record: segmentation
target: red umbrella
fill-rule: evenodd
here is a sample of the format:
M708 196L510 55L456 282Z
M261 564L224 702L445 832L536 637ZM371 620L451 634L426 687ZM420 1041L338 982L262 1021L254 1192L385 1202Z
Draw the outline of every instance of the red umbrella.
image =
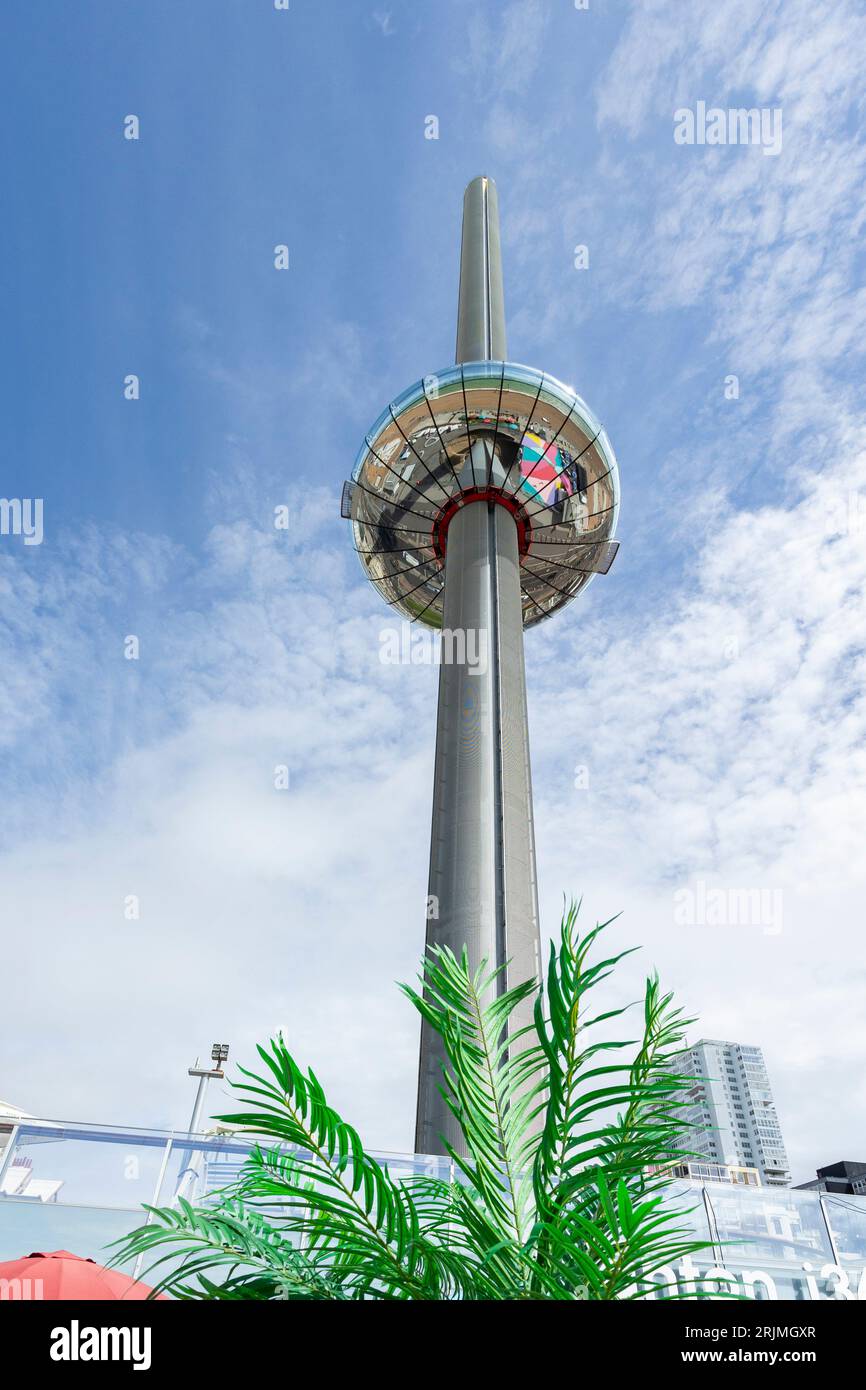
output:
M151 1292L150 1287L118 1271L106 1269L88 1258L84 1258L63 1250L53 1252L34 1252L22 1259L0 1263L0 1284L6 1289L17 1289L22 1298L53 1300L104 1301L144 1301Z

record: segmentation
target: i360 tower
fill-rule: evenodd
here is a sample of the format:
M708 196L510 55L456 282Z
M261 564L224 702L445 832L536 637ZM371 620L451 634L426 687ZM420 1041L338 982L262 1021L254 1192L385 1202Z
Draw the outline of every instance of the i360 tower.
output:
M482 177L468 184L464 201L455 367L426 376L395 399L379 417L364 441L342 501L365 572L395 612L442 632L428 901L427 945L446 944L459 955L466 944L471 963L507 964L501 988L541 975L541 964L524 659L523 631L562 608L598 573L606 573L613 561L619 489L615 456L604 431L583 400L554 377L507 360L497 194L492 180ZM442 1055L438 1039L424 1022L422 1026L415 1150L430 1155L464 1148L456 1123L440 1093ZM560 729L564 757L583 751L583 729ZM529 1006L514 1028L530 1021Z

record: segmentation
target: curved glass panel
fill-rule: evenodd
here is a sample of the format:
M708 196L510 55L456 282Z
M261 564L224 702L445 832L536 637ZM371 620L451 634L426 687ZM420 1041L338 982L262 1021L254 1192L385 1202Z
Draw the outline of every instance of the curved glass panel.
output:
M423 380L414 383L397 396L390 404L389 413L399 416L418 402L424 402L426 398Z
M618 478L615 456L605 432L586 403L562 382L534 368L510 362L486 361L457 365L427 376L404 390L378 418L357 455L352 475L356 484L347 507L355 527L355 541L365 570L387 603L435 628L441 626L447 520L455 500L479 490L490 501L501 495L518 518L524 551L521 569L525 625L530 625L562 607L597 573L608 569L617 548L610 544L617 518Z
M412 528L430 533L437 514L423 498L406 491L392 475L385 475L386 490L384 494L375 495L362 489L360 484L356 485L361 495L353 497L353 520L375 526L397 529ZM386 485L397 482L398 492L389 492Z

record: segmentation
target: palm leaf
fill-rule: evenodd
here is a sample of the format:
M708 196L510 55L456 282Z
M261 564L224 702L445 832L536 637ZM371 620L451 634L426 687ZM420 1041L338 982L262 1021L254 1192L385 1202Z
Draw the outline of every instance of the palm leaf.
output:
M460 1126L468 1151L468 1158L449 1148L452 1158L481 1202L489 1224L489 1239L497 1244L503 1241L518 1248L526 1242L533 1220L529 1207L532 1162L538 1141L535 1124L547 1079L543 1055L531 1027L509 1034L508 1025L515 1008L537 988L532 981L498 993L502 970L489 970L486 961L471 972L466 950L459 961L446 946L431 949L424 963L422 996L408 986L402 988L429 1024L442 1038L448 1064L444 1071L442 1092Z
M625 1013L622 1007L594 1009L592 991L605 983L628 951L607 955L596 950L606 922L579 936L576 904L565 910L558 943L552 945L543 994L533 980L505 990L503 973L434 947L422 964L422 991L402 988L444 1043L442 1094L459 1124L468 1153L452 1151L458 1182L417 1175L398 1179L367 1153L358 1134L330 1105L313 1070L302 1071L280 1037L259 1048L262 1072L241 1069L235 1088L246 1108L218 1118L256 1140L233 1187L195 1207L148 1208L149 1221L123 1240L114 1263L146 1258L153 1288L186 1299L255 1300L636 1299L657 1288L653 1276L679 1257L712 1248L688 1227L688 1213L671 1205L664 1166L686 1155L690 1128L684 1117L689 1078L678 1074L676 1061L689 1022L651 975L645 986L641 1035L633 1041L609 1040L599 1028ZM509 1032L516 1007L534 996L533 1025Z

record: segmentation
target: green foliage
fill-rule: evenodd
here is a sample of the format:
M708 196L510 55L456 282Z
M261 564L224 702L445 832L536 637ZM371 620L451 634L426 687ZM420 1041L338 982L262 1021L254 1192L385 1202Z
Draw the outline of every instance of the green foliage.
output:
M593 1013L593 994L628 951L592 962L591 955L608 922L580 937L573 903L564 915L558 944L552 944L544 989L530 982L497 995L497 975L484 964L476 971L446 948L433 949L423 963L420 992L403 985L404 992L443 1040L447 1060L441 1089L463 1135L466 1153L452 1152L454 1181L418 1176L395 1178L365 1151L357 1132L330 1107L315 1073L301 1070L279 1037L258 1049L264 1068L233 1084L247 1108L218 1118L258 1140L236 1185L201 1207L147 1208L149 1220L121 1242L115 1263L156 1255L142 1277L179 1298L356 1300L545 1299L629 1300L646 1296L653 1272L709 1245L693 1237L685 1212L664 1201L664 1165L682 1156L688 1128L682 1116L688 1079L672 1070L688 1024L653 975L646 982L640 1038L612 1042L599 1027L627 1012L622 1008ZM534 996L534 1024L509 1034L507 1026L517 1004Z

